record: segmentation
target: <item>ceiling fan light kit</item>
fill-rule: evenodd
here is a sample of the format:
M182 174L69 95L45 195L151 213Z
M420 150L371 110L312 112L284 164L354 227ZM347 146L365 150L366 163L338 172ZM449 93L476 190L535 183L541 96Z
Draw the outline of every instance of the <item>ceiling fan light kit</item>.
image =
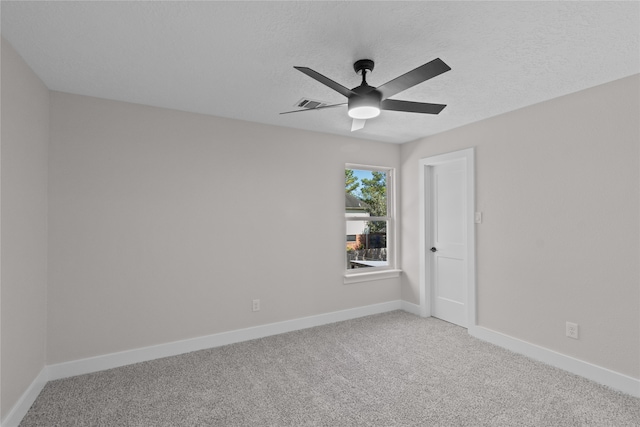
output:
M363 128L366 120L377 117L382 110L431 114L439 114L446 105L387 99L392 96L438 75L450 70L451 68L439 58L437 58L376 88L367 84L366 79L366 73L374 68L374 61L367 59L358 60L354 64L354 70L362 76L362 83L357 87L349 89L311 69L307 67L293 67L346 97L348 101L348 115L354 119L351 130L355 131ZM341 103L315 108L321 109L345 105ZM280 113L284 114L310 110L308 109Z
M363 96L353 96L348 99L348 114L351 118L358 119L369 119L377 117L380 113L381 94L374 90Z

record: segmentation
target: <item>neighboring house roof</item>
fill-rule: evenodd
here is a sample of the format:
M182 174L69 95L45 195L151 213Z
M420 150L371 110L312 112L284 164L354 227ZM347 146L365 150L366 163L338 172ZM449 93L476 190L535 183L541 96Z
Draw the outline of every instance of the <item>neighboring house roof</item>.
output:
M346 210L353 211L364 211L368 208L367 204L356 197L348 193L345 193L345 206Z

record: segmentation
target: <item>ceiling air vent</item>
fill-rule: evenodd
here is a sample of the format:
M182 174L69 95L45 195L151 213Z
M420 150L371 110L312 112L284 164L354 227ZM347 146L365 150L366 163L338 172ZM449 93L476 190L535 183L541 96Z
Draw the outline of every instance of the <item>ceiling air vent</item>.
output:
M313 109L324 106L328 105L328 103L322 101L314 100L307 98L302 98L302 99L298 101L295 105L296 107L308 109Z

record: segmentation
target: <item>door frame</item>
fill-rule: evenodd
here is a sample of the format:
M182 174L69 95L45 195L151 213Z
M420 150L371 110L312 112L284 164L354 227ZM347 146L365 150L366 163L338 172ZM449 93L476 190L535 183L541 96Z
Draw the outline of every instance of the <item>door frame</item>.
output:
M476 326L476 304L475 229L475 148L466 149L424 158L419 160L419 232L420 240L419 245L420 267L420 316L430 318L432 309L432 264L432 257L427 256L432 238L431 185L431 177L430 168L434 166L447 163L456 160L464 160L466 169L467 211L465 217L467 228L467 307L468 331Z

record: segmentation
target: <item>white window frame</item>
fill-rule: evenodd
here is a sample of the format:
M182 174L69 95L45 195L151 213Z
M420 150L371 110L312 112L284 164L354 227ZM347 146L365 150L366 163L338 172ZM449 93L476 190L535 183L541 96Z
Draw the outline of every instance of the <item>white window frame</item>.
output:
M387 175L386 183L387 187L387 217L367 217L366 221L387 221L387 266L379 267L371 267L360 269L348 269L347 258L345 255L344 274L344 283L347 284L398 277L402 273L397 267L397 232L396 209L396 190L395 169L390 167L377 166L360 164L346 163L344 169L355 169L381 172L385 172ZM348 218L345 216L343 228L343 235L346 230L347 223L351 221L362 221L361 217L354 217ZM343 241L342 250L345 251L346 239L346 233Z

